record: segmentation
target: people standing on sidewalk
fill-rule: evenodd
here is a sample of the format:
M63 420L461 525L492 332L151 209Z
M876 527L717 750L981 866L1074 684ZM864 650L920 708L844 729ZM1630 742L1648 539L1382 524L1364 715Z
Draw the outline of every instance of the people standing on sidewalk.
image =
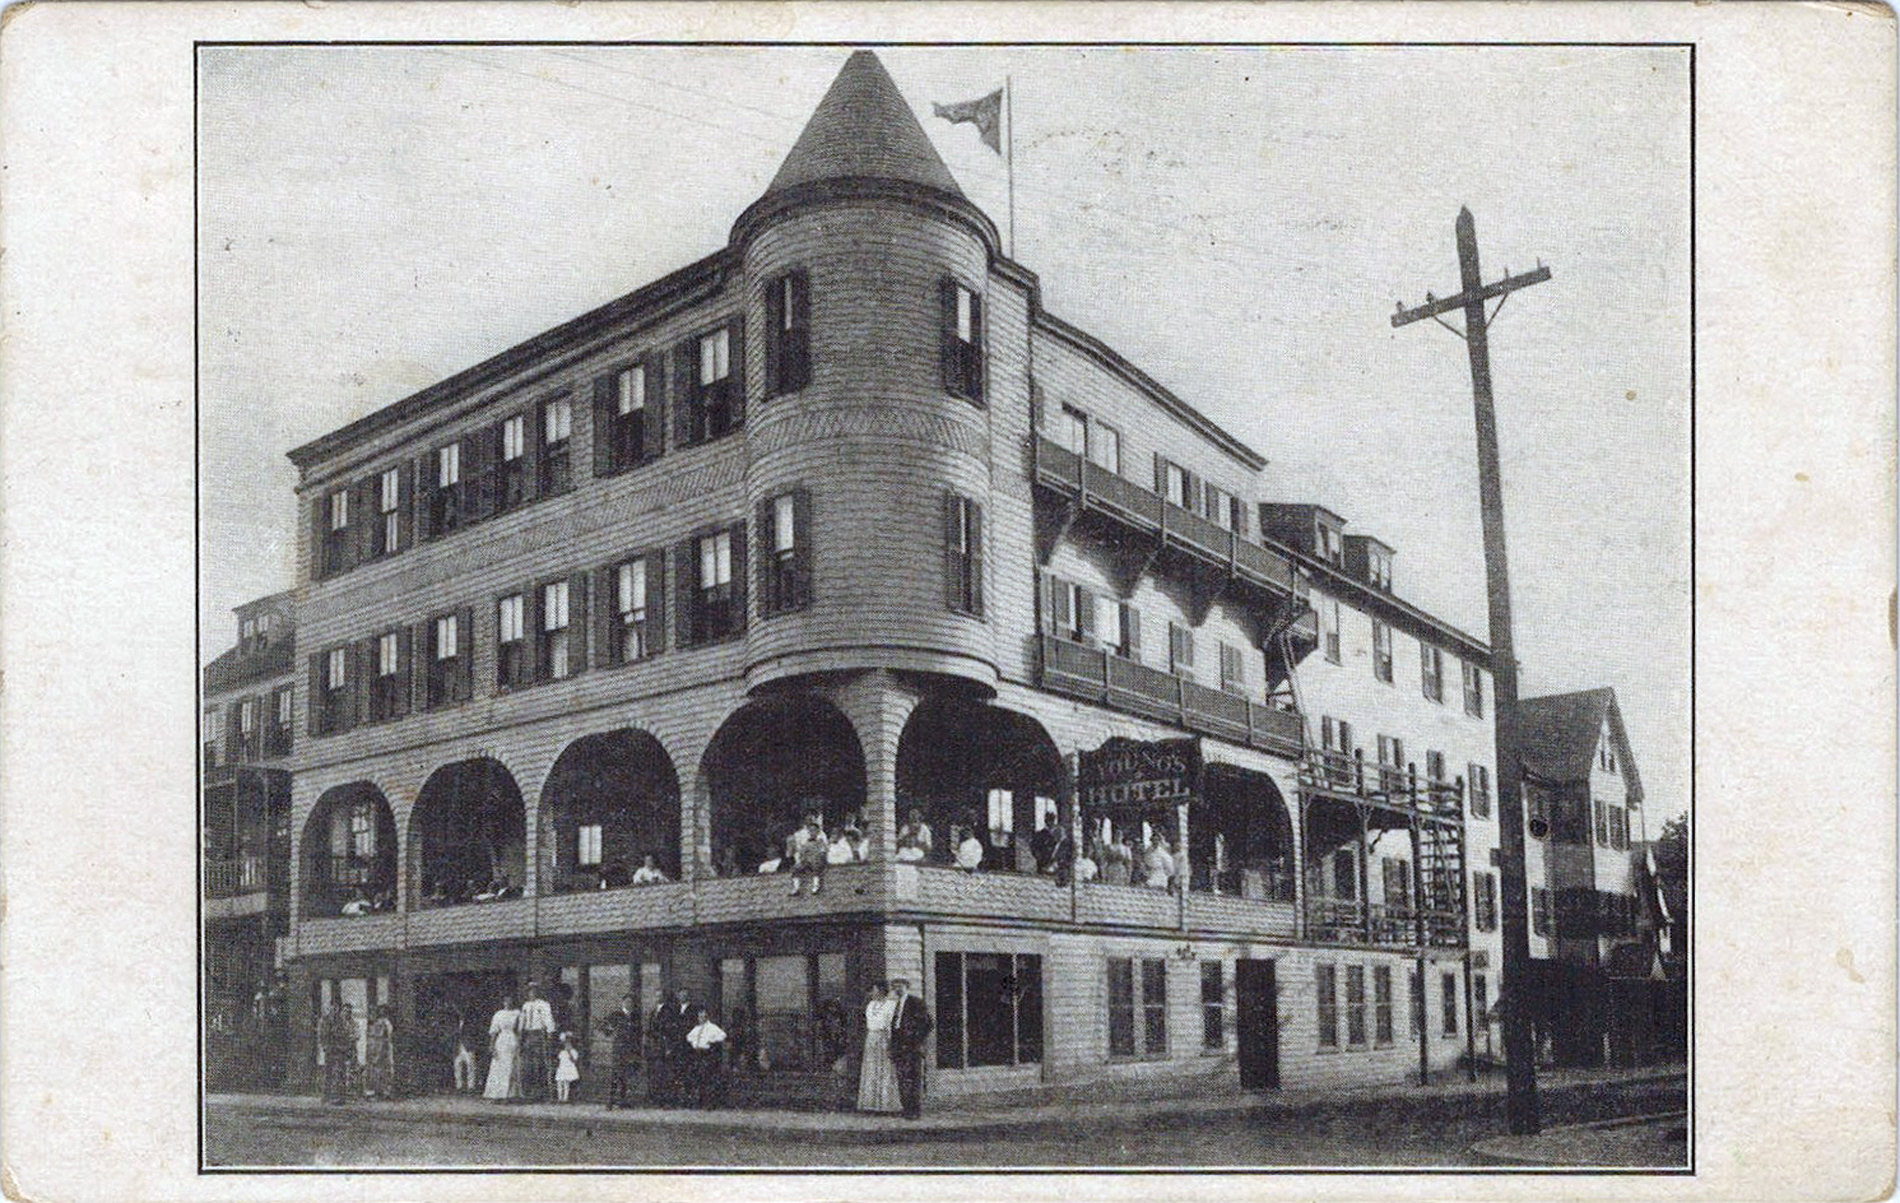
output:
M538 984L531 982L527 988L527 997L520 1011L520 1051L522 1096L529 1101L546 1101L552 1092L554 1043L557 1028L551 1005L542 997Z
M892 979L894 1003L891 1025L890 1046L902 1111L905 1118L915 1119L921 1116L923 1081L923 1046L932 1029L932 1019L923 999L909 995L909 983L905 978Z
M633 1009L632 995L625 995L621 1001L620 1007L601 1023L600 1030L611 1037L611 1065L607 1100L604 1109L629 1106L629 1080L638 1062L640 1039L640 1021Z
M501 1006L492 1017L489 1029L490 1053L489 1066L483 1094L486 1099L504 1102L521 1098L518 1061L520 1011L515 1006L512 996L504 996Z
M472 1042L469 1020L461 1007L457 1006L453 1010L453 1041L452 1064L454 1087L457 1093L473 1093L477 1088L477 1062L471 1046Z
M891 1049L891 1039L895 1005L886 986L881 982L873 984L864 1011L865 1026L857 1106L860 1111L879 1113L896 1113L902 1107Z
M694 1103L703 1108L723 1105L725 1098L725 1067L723 1062L725 1031L712 1021L707 1010L702 1007L696 1009L696 1021L686 1034L691 1079L694 1090Z
M580 1080L579 1051L575 1044L573 1033L563 1031L560 1036L560 1045L557 1056L557 1066L555 1074L555 1083L559 1103L570 1103L572 1087Z
M348 1102L351 1076L356 1054L355 1030L349 1003L333 1003L320 1018L318 1028L318 1046L323 1063L322 1096L326 1103L341 1104Z
M395 1036L390 1007L379 1007L367 1028L366 1051L364 1070L364 1093L366 1097L389 1099L395 1094Z
M677 1009L672 1002L663 998L649 1017L646 1033L649 1101L660 1106L672 1106L677 1100L680 1070L676 1062L676 1051L682 1033L676 1029Z

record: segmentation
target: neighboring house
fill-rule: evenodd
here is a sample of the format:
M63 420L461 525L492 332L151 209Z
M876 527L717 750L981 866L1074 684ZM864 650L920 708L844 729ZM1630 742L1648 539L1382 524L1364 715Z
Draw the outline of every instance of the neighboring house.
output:
M294 743L294 611L292 594L284 591L236 608L238 642L204 668L202 748L204 971L209 1075L214 1086L279 1084L284 1074L282 996L276 959L278 939L288 932L290 832L290 775L287 765Z
M871 982L906 977L937 1014L928 1088L939 1096L1217 1081L1260 1087L1387 1081L1468 1055L1498 960L1488 649L1394 593L1390 547L1259 500L1264 459L1091 335L1045 311L1036 276L1002 254L994 224L963 195L875 55L853 53L771 183L713 255L293 451L301 511L288 990L300 1050L329 1002L394 1006L400 1030L426 1029L453 1008L478 1017L533 978L604 1059L597 1020L631 992L642 1009L676 987L714 1008L745 1051L742 1092L833 1096L848 1024ZM768 872L807 810L865 833L868 859L831 868L819 895ZM1104 868L1086 884L1036 871L1037 833L1061 821ZM1178 889L1135 886L1104 849L1163 837L1175 845ZM954 868L952 831L969 830L977 872ZM666 881L631 886L630 870L650 855ZM422 1087L447 1081L447 1059L413 1067ZM351 908L358 893L393 898L388 913ZM926 847L906 834L913 811L932 829Z

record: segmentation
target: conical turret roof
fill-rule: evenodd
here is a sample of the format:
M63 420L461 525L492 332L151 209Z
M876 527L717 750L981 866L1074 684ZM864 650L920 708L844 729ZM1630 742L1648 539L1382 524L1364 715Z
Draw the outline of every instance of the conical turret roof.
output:
M768 187L765 197L824 179L875 178L923 185L961 198L963 194L879 59L871 51L861 50L851 54Z

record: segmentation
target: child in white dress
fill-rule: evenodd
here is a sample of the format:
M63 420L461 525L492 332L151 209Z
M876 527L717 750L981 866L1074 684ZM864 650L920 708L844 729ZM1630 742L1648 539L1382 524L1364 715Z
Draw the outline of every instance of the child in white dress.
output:
M562 1032L556 1075L556 1081L559 1103L570 1103L570 1092L573 1084L579 1081L580 1075L578 1060L579 1053L572 1032Z

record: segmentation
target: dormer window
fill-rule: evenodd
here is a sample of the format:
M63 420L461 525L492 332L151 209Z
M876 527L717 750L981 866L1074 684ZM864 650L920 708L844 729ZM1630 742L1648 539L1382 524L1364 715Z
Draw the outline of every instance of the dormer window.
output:
M1343 546L1339 531L1323 523L1316 523L1314 553L1318 559L1335 566L1341 565L1343 561Z
M1392 564L1391 557L1375 548L1368 548L1367 565L1367 579L1372 586L1386 592L1392 592Z

